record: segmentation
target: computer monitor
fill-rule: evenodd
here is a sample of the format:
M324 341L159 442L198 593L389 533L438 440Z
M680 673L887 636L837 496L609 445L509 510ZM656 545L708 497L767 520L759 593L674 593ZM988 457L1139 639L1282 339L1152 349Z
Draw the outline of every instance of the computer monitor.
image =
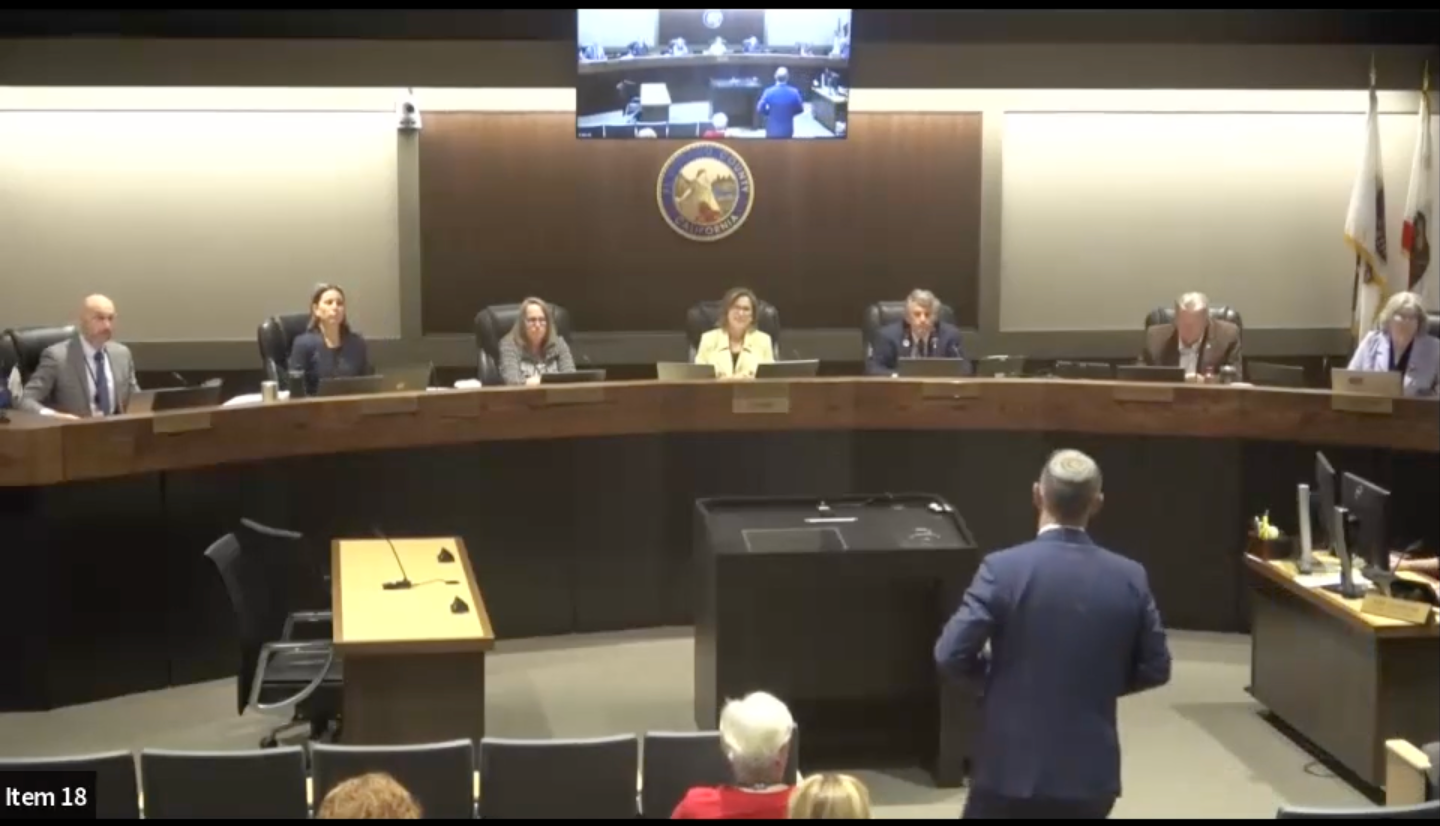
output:
M1341 504L1349 514L1353 530L1347 542L1350 554L1364 562L1368 577L1373 573L1385 574L1390 572L1389 557L1390 551L1388 538L1389 492L1381 487L1352 473L1344 473Z
M988 378L1019 377L1024 375L1027 365L1027 359L1022 356L998 355L982 358L975 366L976 376Z
M1354 371L1336 368L1331 371L1331 388L1333 393L1342 393L1379 396L1395 398L1403 395L1403 378L1398 372L1388 371Z
M1325 454L1317 451L1314 464L1315 488L1314 518L1312 524L1314 528L1312 539L1313 547L1330 549L1333 553L1332 529L1334 509L1338 504L1335 492L1335 471Z
M584 369L566 373L547 373L541 374L541 385L568 384L602 382L606 381L607 372L603 369Z
M1093 362L1060 360L1055 363L1055 376L1064 379L1087 380L1108 380L1113 379L1115 374L1114 367L1110 364L1102 362Z
M810 378L817 375L819 360L791 360L763 363L758 365L756 371L756 379L795 379Z
M712 380L716 378L716 371L713 365L684 362L660 362L656 364L657 372L657 378L661 381L697 381Z
M1300 388L1305 386L1305 376L1303 367L1263 362L1249 361L1246 366L1247 377L1250 383L1261 386Z
M965 377L970 373L967 361L962 358L918 358L902 357L898 359L896 373L903 378L954 378Z
M1137 382L1182 383L1186 380L1185 370L1181 367L1142 365L1119 365L1116 370L1118 379L1122 381Z

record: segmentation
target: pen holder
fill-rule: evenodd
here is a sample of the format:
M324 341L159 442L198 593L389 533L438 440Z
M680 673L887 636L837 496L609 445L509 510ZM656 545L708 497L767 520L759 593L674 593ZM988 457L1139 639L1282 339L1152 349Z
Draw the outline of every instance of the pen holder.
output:
M1258 537L1253 530L1247 533L1247 554L1265 561L1277 561L1291 559L1296 557L1295 537L1282 534L1278 539L1265 540Z

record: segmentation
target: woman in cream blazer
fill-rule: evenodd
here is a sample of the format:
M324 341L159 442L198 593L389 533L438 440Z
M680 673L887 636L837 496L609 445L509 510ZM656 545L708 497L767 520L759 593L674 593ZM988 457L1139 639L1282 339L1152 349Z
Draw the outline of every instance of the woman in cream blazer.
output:
M727 379L754 378L759 364L774 362L774 347L769 335L755 328L757 300L753 292L743 288L735 288L728 291L722 302L724 309L716 328L705 333L701 338L695 357L696 364L708 364L714 367L718 378Z

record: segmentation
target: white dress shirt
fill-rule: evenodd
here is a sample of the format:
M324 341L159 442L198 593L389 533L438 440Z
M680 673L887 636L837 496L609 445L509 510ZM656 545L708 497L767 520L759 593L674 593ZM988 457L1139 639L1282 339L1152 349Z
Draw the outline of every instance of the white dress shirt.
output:
M1179 345L1179 366L1182 367L1187 375L1194 375L1198 373L1200 357L1200 350L1203 339L1190 346Z
M81 341L86 363L86 385L90 402L91 416L99 416L101 412L97 404L95 382L96 377L95 362L95 356L97 349L81 336ZM105 415L113 414L118 401L115 394L115 376L112 362L107 353L103 356L104 360L108 395L112 409L105 411Z

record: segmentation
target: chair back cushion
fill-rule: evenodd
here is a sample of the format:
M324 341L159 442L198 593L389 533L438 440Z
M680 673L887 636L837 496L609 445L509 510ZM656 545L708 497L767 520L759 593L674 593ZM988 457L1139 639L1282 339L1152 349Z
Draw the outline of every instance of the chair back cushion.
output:
M710 330L716 328L723 311L722 301L718 300L699 302L687 311L686 324L686 333L692 360L698 348L701 337ZM781 325L778 311L773 305L758 299L756 311L756 327L770 336L775 349L775 360L780 360Z
M1427 319L1426 331L1429 336L1440 338L1440 314L1430 314Z
M204 819L227 818L262 819L307 819L309 815L307 800L305 756L301 746L288 746L271 749L212 752L192 752L146 749L139 753L146 819Z
M10 340L13 352L20 368L22 382L27 382L37 367L44 350L75 335L76 329L73 325L59 327L35 327L13 328L4 333Z
M498 366L500 340L512 331L519 317L520 303L489 306L479 312L475 319L475 334L479 360L478 377L484 386L501 384ZM551 315L556 328L556 334L569 345L572 333L571 321L568 311L562 306L550 302Z
M1370 808L1338 808L1332 809L1293 807L1287 806L1279 808L1276 819L1336 820L1435 820L1440 817L1440 801L1427 801L1417 805Z
M262 322L257 331L257 338L266 378L272 381L280 381L287 373L290 353L294 340L307 330L311 317L309 313L293 313L273 316Z
M373 772L386 772L411 793L427 819L472 819L474 815L474 745L471 740L462 739L438 743L402 746L350 746L315 743L310 744L315 808L317 812L326 794L342 781ZM554 795L555 787L553 781L548 792Z
M907 301L879 301L867 307L862 318L862 342L865 348L864 357L869 358L877 335L880 330L894 323L904 321L906 317ZM959 327L953 310L942 302L939 306L937 314L939 322Z
M24 759L0 758L0 773L15 771L41 771L45 772L68 771L95 772L95 810L97 819L138 819L140 814L135 759L128 750L94 754L53 758L40 758Z
M577 740L514 740L487 738L480 743L480 818L611 819L633 819L637 816L636 785L639 758L637 737L627 736Z
M1162 324L1173 324L1175 316L1173 305L1155 308L1147 315L1144 324L1145 329ZM1231 307L1223 305L1212 305L1209 309L1211 318L1226 321L1235 325L1243 331L1243 324L1240 314Z

